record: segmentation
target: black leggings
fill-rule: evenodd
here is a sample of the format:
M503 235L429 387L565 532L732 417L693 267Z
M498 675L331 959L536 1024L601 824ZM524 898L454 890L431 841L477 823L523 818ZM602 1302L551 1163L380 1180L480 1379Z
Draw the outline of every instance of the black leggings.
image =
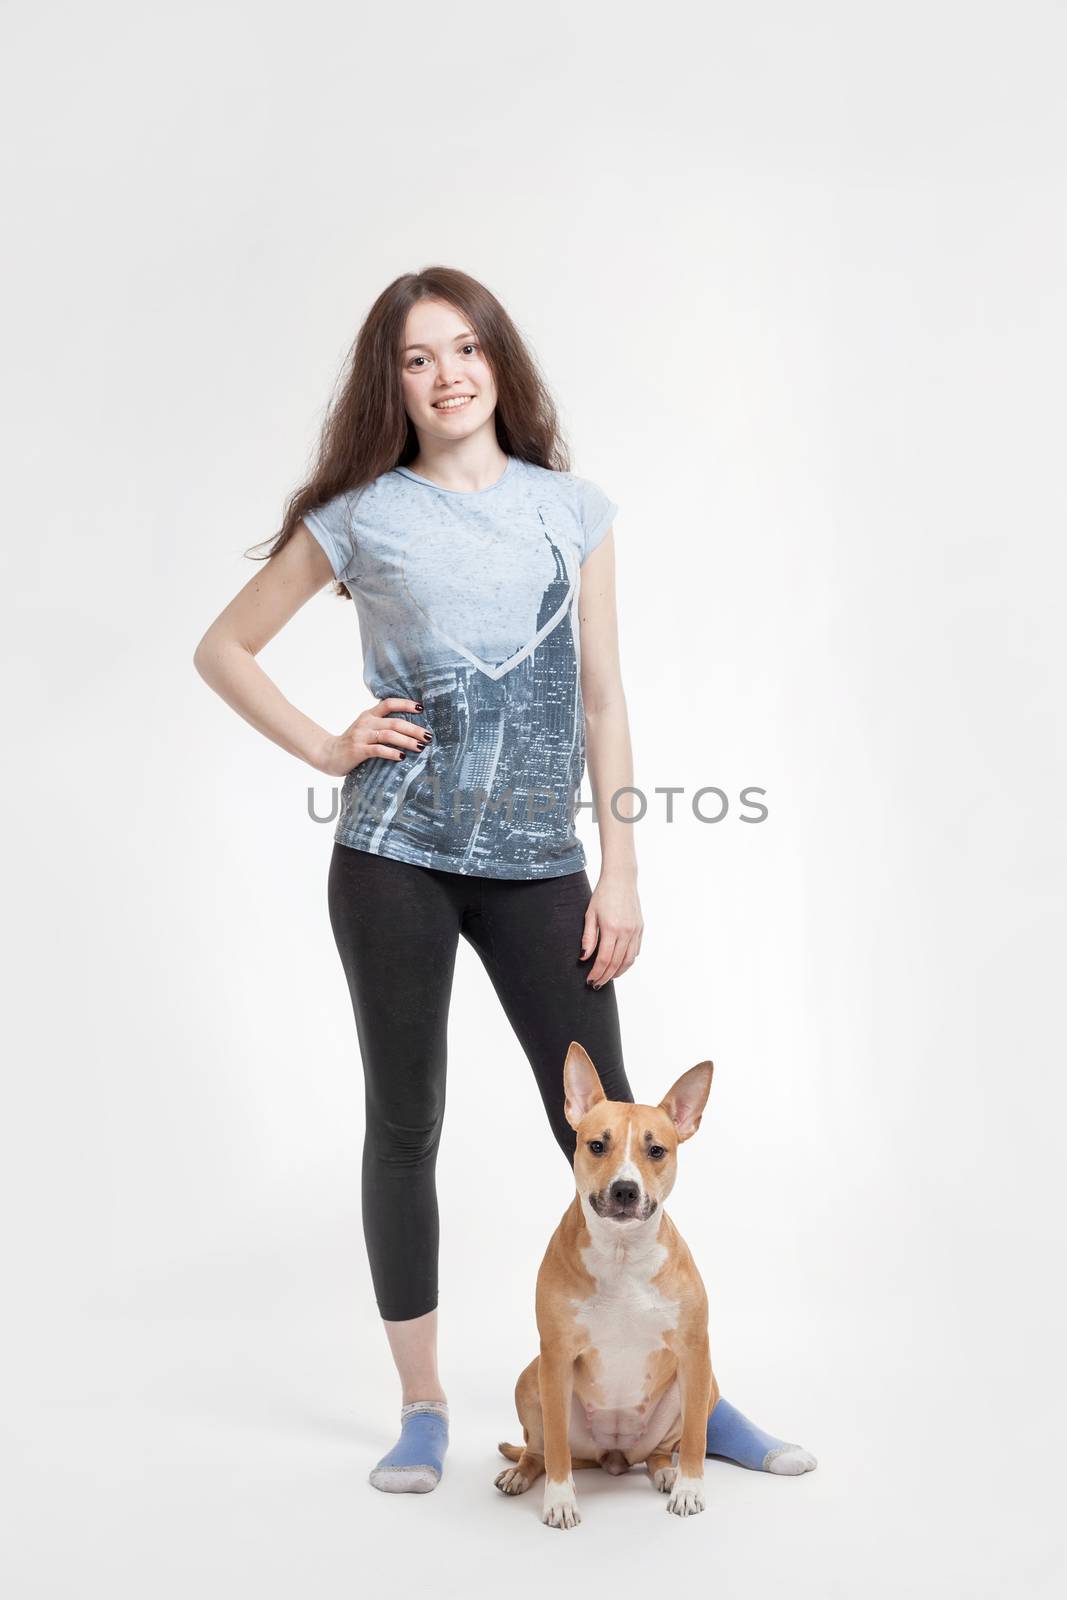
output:
M563 1062L572 1039L588 1050L609 1099L634 1101L624 1070L614 983L593 990L585 981L594 957L580 958L581 933L592 890L585 870L541 880L488 878L413 865L335 842L329 870L328 897L331 925L348 982L365 1077L366 1123L362 1171L362 1218L375 1296L382 1318L407 1321L437 1306L439 1225L435 1170L445 1103L447 1018L459 934L476 949L533 1071L554 1137L571 1166L577 1138L564 1116ZM403 986L415 1003L396 1007L397 988Z

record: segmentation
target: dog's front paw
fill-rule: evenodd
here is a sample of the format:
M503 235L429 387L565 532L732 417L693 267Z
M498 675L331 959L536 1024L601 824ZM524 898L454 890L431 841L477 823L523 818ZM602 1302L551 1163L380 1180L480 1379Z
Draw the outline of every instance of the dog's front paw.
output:
M655 1488L662 1493L669 1493L674 1486L677 1475L677 1468L671 1465L659 1467L652 1475L652 1481Z
M546 1482L542 1520L549 1527L568 1528L575 1526L581 1519L578 1511L573 1479L569 1477L566 1481L556 1482L550 1480Z
M504 1493L510 1495L516 1495L525 1492L530 1486L529 1480L520 1473L516 1465L501 1471L495 1479L495 1486Z
M705 1509L704 1483L702 1478L679 1476L674 1480L672 1496L667 1503L667 1511L680 1516L685 1516L697 1514Z

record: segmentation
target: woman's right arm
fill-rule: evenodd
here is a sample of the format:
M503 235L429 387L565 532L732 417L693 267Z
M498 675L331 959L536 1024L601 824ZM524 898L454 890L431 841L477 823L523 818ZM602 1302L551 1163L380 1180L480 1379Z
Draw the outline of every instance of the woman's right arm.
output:
M301 521L292 538L261 567L208 628L196 647L192 661L201 676L241 717L275 743L326 775L343 776L371 754L399 760L403 749L420 748L425 731L419 725L381 715L383 711L417 710L416 702L397 698L383 700L360 714L343 735L333 736L290 703L254 658L307 601L335 577L325 552Z

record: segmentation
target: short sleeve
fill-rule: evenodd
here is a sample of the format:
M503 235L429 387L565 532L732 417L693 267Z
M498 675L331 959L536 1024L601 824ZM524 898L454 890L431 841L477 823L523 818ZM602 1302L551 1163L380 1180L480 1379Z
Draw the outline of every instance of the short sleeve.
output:
M582 561L584 562L601 542L613 524L619 508L595 483L588 479L576 478L580 517L584 538Z
M355 564L355 551L351 512L351 494L342 494L324 504L303 514L303 520L328 557L335 579L342 582L352 578Z

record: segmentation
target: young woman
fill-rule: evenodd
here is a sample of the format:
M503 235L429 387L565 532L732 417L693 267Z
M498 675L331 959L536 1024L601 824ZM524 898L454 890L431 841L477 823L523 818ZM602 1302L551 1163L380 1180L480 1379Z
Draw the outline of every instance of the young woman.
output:
M266 563L208 628L193 657L200 674L248 723L319 772L344 779L328 879L329 914L351 998L365 1079L366 1125L362 1172L363 1225L376 1299L401 1383L401 1438L369 1474L379 1490L426 1491L440 1479L448 1436L448 1405L436 1365L438 1227L435 1168L445 1100L447 1014L459 936L476 949L533 1071L553 1134L570 1166L576 1139L563 1114L562 1064L572 1038L590 1052L609 1098L633 1101L624 1069L614 985L640 953L642 924L629 796L631 751L617 647L612 523L617 508L595 484L569 471L551 398L510 316L486 288L461 271L438 267L399 277L378 297L358 334L342 387L329 413L312 477L292 498ZM376 697L341 734L330 734L291 704L255 660L259 651L331 579L358 610L366 684ZM815 1464L806 1452L763 1433L721 1398L709 1422L708 1450L754 1467L795 1474ZM600 876L591 889L572 812L587 762L602 848ZM389 1000L399 971L417 980L417 1003L396 1009Z

